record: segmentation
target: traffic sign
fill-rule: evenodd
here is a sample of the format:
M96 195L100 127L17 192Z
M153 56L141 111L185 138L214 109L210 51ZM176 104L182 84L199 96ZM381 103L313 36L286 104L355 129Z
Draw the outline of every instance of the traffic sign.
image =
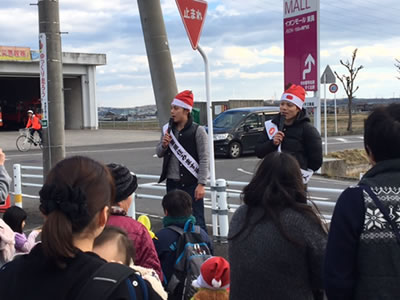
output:
M321 84L326 83L330 84L331 83L336 83L336 78L329 65L328 64L324 71L321 77Z
M329 87L329 91L332 93L336 93L338 90L338 85L334 83L332 83Z
M208 5L206 1L200 0L176 0L177 5L183 22L191 44L193 49L196 50L201 33L202 29L205 19Z
M284 80L285 86L289 83L298 84L302 85L307 91L318 91L318 76L319 60L318 49L319 7L319 0L284 0L284 65Z

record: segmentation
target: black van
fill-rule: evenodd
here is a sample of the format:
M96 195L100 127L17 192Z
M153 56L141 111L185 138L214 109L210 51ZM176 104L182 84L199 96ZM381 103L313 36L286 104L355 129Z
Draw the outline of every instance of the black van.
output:
M272 106L270 107L251 107L232 109L226 111L217 116L213 122L214 144L214 150L216 155L222 155L237 159L241 154L248 153L254 153L256 143L260 134L263 130L265 121L269 120L274 116L279 113L279 106Z

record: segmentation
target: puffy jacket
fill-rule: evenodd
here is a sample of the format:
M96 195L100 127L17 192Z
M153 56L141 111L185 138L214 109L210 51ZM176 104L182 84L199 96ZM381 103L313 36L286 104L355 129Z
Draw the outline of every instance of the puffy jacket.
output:
M127 232L129 239L133 241L136 252L135 265L153 269L158 274L160 279L163 280L160 262L158 258L157 253L152 240L148 231L142 224L128 216L116 215L110 215L107 224L121 228Z
M33 115L32 118L28 118L28 122L27 123L26 128L30 128L31 127L36 130L40 130L42 128L39 118L35 115Z
M322 142L320 134L315 127L310 124L310 120L305 111L303 108L299 113L296 119L292 125L284 125L283 131L285 135L281 145L281 151L293 155L299 163L301 168L305 170L310 169L314 171L318 170L321 167L323 159L322 154ZM265 127L263 131L260 135L256 145L255 150L257 157L263 158L268 154L278 149L278 146L274 145L273 140L269 140ZM272 119L273 123L279 126L280 114L279 114Z

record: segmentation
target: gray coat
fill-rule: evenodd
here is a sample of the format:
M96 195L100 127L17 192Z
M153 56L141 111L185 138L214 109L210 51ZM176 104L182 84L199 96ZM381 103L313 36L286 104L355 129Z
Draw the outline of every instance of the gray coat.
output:
M0 204L4 202L9 192L10 185L11 183L11 179L3 165L0 165Z
M322 272L323 256L325 249L327 236L321 226L307 216L290 209L285 209L281 215L281 220L284 230L293 239L303 244L303 246L298 246L285 239L272 222L266 218L259 222L251 231L247 228L243 233L229 242L229 259L231 266L231 281L230 300L237 300L258 300L262 299L291 300L313 299L312 289L322 289ZM248 205L243 205L235 213L231 221L229 236L230 238L241 229L244 223ZM255 220L260 216L261 211L256 211L249 220Z

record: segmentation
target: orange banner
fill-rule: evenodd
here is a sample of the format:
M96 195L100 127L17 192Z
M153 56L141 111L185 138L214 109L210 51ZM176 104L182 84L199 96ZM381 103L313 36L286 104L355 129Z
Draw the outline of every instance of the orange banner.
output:
M0 60L5 60L16 61L14 60L21 61L30 61L31 59L30 48L24 47L1 46L0 46Z

